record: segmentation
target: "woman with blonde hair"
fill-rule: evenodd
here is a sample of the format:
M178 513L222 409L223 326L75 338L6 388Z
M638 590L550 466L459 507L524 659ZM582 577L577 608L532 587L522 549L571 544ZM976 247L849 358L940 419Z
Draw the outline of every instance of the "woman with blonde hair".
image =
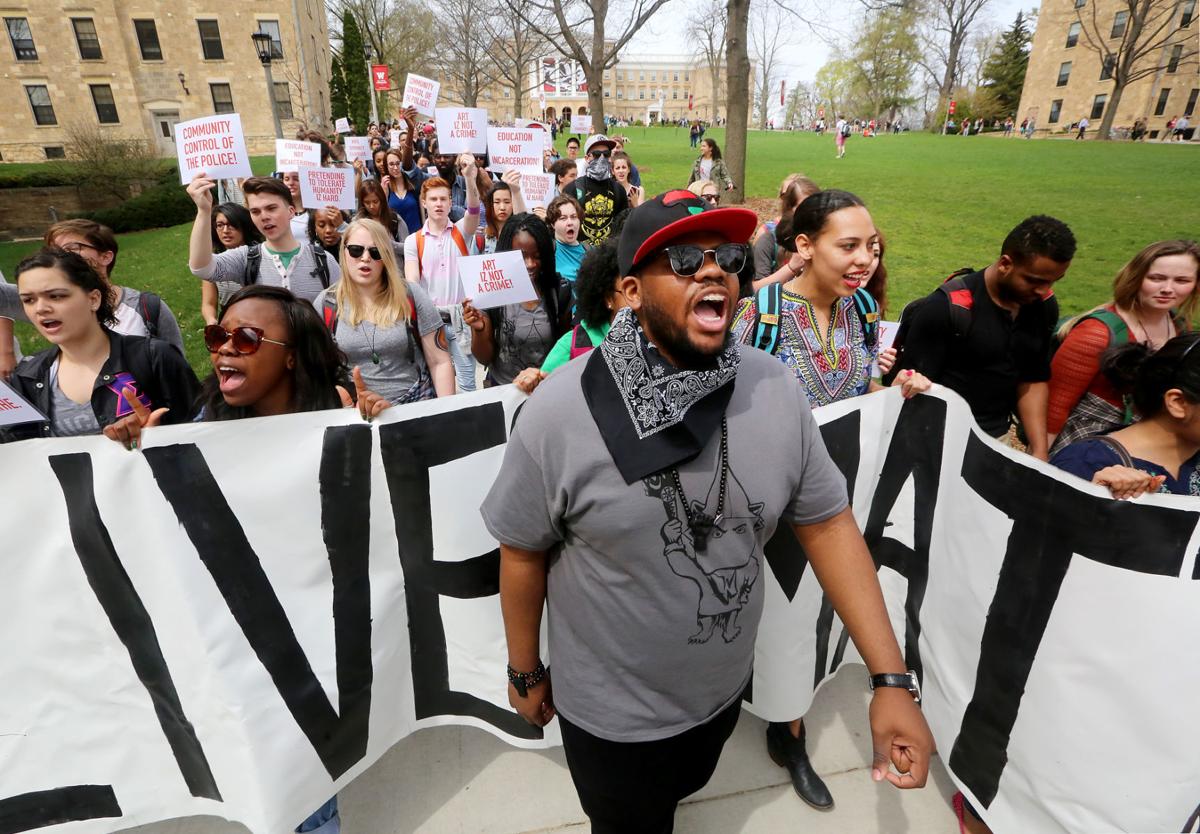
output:
M1153 352L1179 334L1189 330L1200 296L1197 291L1200 274L1200 247L1192 240L1167 240L1148 245L1124 266L1114 281L1112 300L1066 321L1057 332L1060 345L1052 360L1049 387L1048 430L1051 436L1051 454L1077 440L1115 430L1132 422L1132 412L1101 368L1102 356L1108 348L1131 343L1144 344Z
M715 183L710 180L704 179L697 180L688 185L688 190L692 193L708 202L713 207L718 207L720 200L720 192Z
M343 279L317 296L313 303L351 366L358 366L367 387L396 405L455 393L454 372L446 346L437 339L442 327L441 315L423 288L406 280L393 251L391 236L382 224L372 219L355 219L345 230L340 258Z
M793 238L790 232L777 237L776 229L785 218L789 218L798 206L808 197L820 190L819 186L808 177L800 173L792 173L782 180L779 191L779 212L775 219L761 224L751 241L754 266L755 290L769 283L782 283L792 280L804 268L797 258L797 263L790 264L793 254L785 244Z

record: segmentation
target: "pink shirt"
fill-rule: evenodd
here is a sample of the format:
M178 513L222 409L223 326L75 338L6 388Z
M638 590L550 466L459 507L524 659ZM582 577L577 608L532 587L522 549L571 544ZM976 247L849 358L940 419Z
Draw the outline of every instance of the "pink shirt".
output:
M466 297L459 279L457 261L462 253L453 238L450 224L440 233L433 231L427 220L421 229L425 238L423 256L420 262L421 284L437 306L459 305ZM405 239L404 250L405 260L416 262L418 256L417 243L418 234L411 234ZM466 217L457 222L458 230L463 233Z

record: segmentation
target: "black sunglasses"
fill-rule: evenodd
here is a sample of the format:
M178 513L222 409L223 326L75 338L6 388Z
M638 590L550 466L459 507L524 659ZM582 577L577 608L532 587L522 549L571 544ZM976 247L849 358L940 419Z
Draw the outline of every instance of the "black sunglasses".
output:
M684 244L666 247L662 250L667 253L672 270L681 277L691 277L697 274L703 266L705 256L711 253L718 267L724 272L731 274L739 274L746 264L749 248L747 244L727 243L712 249L705 249L695 244Z
M344 247L351 258L357 259L361 257L365 250L373 261L380 261L382 257L380 250L374 246L366 247L357 244L349 244Z
M204 328L203 335L206 346L210 353L217 353L225 344L231 340L234 351L240 355L251 355L257 352L261 344L265 342L285 347L291 347L289 343L279 341L266 338L262 329L250 326L239 327L232 331L228 331L218 324L212 324Z
M704 194L700 196L705 200L713 204L718 204L720 199L720 194Z
M589 152L590 156L595 159L611 157L612 152L611 149L606 149L602 150L593 150Z

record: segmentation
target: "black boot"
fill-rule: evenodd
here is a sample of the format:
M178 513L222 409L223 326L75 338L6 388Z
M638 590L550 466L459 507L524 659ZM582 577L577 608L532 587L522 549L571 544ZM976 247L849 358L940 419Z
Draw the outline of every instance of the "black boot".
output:
M824 811L831 810L835 804L827 787L812 767L806 750L803 728L799 739L792 736L788 723L772 723L768 724L766 735L769 756L776 764L788 770L795 791L800 798L815 809Z

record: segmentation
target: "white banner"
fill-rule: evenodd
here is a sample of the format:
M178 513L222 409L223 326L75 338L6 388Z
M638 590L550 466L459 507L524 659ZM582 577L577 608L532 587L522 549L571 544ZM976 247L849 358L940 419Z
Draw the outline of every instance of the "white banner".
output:
M552 197L555 178L553 174L540 173L536 174L522 174L520 184L521 192L526 204L527 208L532 209L536 207L545 208Z
M311 142L292 140L275 139L276 161L275 170L280 172L289 171L294 172L303 167L320 167L320 145Z
M0 426L20 424L44 420L45 418L40 412L18 395L0 377Z
M355 179L353 170L346 168L304 168L300 173L302 204L306 209L321 209L331 205L341 209L352 211L356 208Z
M482 108L436 108L436 124L438 140L438 150L445 154L470 153L479 155L487 152L487 110Z
M578 134L589 134L592 130L592 119L591 115L572 115L570 123L571 133Z
M335 132L341 134L349 134L351 131L349 120L347 117L337 118L335 124Z
M187 185L197 173L204 172L209 179L239 178L253 176L239 114L233 113L220 115L200 118L177 124L175 130L178 166L182 183Z
M0 447L0 526L5 535L0 704L0 830L100 833L179 816L209 814L240 822L256 834L288 831L401 739L423 726L476 725L524 748L557 743L557 721L542 734L508 709L504 672L506 653L498 600L498 552L475 511L497 471L521 395L507 387L392 409L371 425L349 410L152 429L135 453L101 437L27 441ZM1125 503L981 435L960 399L942 392L905 402L890 390L818 410L825 441L847 480L907 661L923 678L925 709L944 762L996 833L1188 830L1200 792L1194 695L1200 688L1199 501L1163 495ZM759 555L768 570L750 710L774 721L803 715L819 682L856 656L789 530L779 530Z
M525 265L523 253L519 249L477 256L464 256L457 259L459 276L465 295L476 309L483 310L536 300L537 294Z
M370 137L346 136L344 139L344 144L347 162L352 162L359 160L367 161L371 158Z
M543 173L543 152L545 148L545 134L537 128L489 127L487 131L487 144L490 170L501 173L510 170L516 170L522 173L539 174Z
M413 107L421 114L427 116L434 116L440 86L440 82L410 72L407 76L401 106L403 108Z

